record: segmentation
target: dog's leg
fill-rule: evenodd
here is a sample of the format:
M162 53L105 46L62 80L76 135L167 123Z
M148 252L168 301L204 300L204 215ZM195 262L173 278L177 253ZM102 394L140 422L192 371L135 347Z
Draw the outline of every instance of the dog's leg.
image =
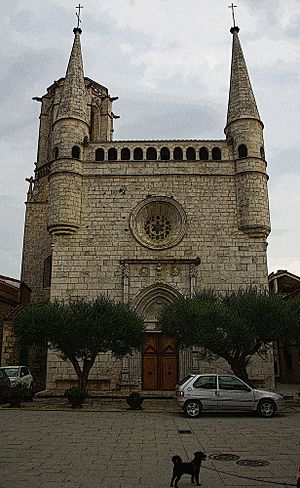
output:
M178 488L178 482L181 478L182 475L180 474L178 474L175 480L175 488Z
M196 469L198 470L195 470L195 473L194 473L197 486L200 486L201 484L199 480L200 470Z
M171 480L170 487L173 487L173 485L176 475L173 474Z
M194 475L195 474L192 474L191 479L191 484L195 484Z

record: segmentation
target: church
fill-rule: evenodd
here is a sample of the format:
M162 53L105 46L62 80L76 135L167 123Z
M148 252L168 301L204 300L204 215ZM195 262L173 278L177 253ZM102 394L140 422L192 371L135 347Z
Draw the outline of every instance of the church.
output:
M232 29L232 58L227 119L224 138L216 140L133 140L113 140L114 113L112 107L115 98L111 97L107 88L84 75L81 45L81 28L74 28L74 40L65 76L52 84L43 97L37 99L41 104L39 138L34 178L30 178L26 209L21 280L32 290L32 302L37 303L52 300L91 300L101 295L129 304L143 316L147 330L147 337L143 350L123 359L116 359L108 354L100 354L91 372L90 387L96 391L122 391L130 386L145 391L172 391L176 383L188 373L218 370L228 371L228 365L221 362L214 365L201 362L195 350L177 353L172 339L162 337L157 326L157 317L160 310L181 295L189 295L210 287L218 291L245 289L251 285L265 291L269 286L266 257L266 241L270 228L266 165L263 136L263 124L260 118L239 38L239 28L235 25ZM75 383L76 378L72 367L61 360L55 352L48 350L46 390L64 390ZM249 369L250 379L272 387L274 379L272 352L267 360L255 359Z

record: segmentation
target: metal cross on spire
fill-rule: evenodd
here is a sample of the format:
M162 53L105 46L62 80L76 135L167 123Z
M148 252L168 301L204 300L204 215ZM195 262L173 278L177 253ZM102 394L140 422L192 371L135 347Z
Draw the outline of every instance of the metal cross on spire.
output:
M234 12L234 8L237 8L237 6L232 3L230 6L227 7L232 9L233 25L234 29L236 27L235 20Z
M77 28L79 28L81 21L80 17L81 11L81 10L83 7L80 3L79 4L76 8L77 10L78 8L78 14L76 11L77 20L78 18Z

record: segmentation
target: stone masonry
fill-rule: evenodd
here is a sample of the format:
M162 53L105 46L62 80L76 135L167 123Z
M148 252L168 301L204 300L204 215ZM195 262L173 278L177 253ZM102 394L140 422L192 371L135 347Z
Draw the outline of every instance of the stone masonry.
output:
M222 292L255 286L267 290L266 239L270 230L266 167L263 138L263 125L260 120L238 35L238 27L231 30L233 35L232 66L227 124L225 130L226 138L221 140L112 141L113 122L112 99L106 88L84 76L80 42L81 29L74 29L75 37L66 76L53 84L41 99L40 135L34 183L28 194L25 227L22 278L32 289L33 301L86 299L91 300L102 294L130 304L143 314L149 334L158 334L156 316L160 309L181 294L186 295L205 288L214 288ZM91 388L113 390L130 383L143 389L142 354L137 352L133 357L117 360L106 354L100 355L91 375ZM75 381L74 371L52 351L48 352L47 389L64 389ZM225 370L229 367L220 361L214 366L198 361L196 351L189 351L179 355L178 373L181 378L189 371L207 371L217 367ZM253 361L250 371L252 379L273 385L273 361L271 352L268 361ZM51 263L51 280L45 280L45 272Z

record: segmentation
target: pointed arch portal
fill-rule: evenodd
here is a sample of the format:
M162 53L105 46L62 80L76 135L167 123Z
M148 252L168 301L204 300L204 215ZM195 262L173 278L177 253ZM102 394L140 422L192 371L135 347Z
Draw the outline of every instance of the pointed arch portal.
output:
M157 323L157 317L163 308L174 302L175 299L180 296L179 292L170 286L161 284L157 284L147 288L140 293L135 301L135 308L144 318L146 327L149 331L142 352L142 390L174 390L178 380L178 353L175 346L175 342L172 338L164 337L157 331L155 331Z

